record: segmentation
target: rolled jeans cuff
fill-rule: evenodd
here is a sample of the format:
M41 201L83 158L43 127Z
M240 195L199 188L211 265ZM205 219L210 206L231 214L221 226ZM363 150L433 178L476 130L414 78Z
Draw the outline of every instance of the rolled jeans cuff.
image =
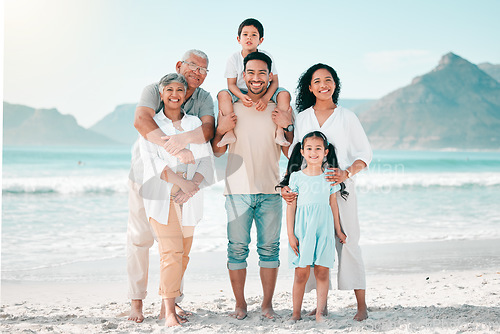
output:
M246 262L232 263L228 262L227 264L227 268L230 270L239 270L247 268L247 262L245 261Z
M259 267L264 268L278 268L280 265L280 261L278 260L274 261L259 261Z

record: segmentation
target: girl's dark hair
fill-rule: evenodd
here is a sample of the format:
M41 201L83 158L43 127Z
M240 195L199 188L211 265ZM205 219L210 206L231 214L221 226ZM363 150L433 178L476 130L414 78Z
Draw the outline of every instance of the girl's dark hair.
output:
M325 64L319 63L312 66L307 70L303 73L299 79L297 88L296 93L296 111L301 112L308 108L312 106L316 103L316 97L309 89L312 79L313 73L320 69L324 69L328 70L331 74L335 83L335 90L332 97L333 102L337 105L341 87L340 81L336 72L333 68Z
M303 147L306 139L314 137L322 139L324 144L325 149L328 149L328 153L326 157L326 161L323 165L323 168L339 168L338 161L336 155L334 146L330 142L329 144L326 136L322 132L318 131L314 131L309 133L304 136L301 142L296 144L290 156L287 167L286 173L283 179L275 188L289 186L289 180L292 173L301 170L302 165L303 161L303 157L300 151ZM343 199L346 200L349 193L345 190L346 186L343 182L339 184L341 185L340 193Z

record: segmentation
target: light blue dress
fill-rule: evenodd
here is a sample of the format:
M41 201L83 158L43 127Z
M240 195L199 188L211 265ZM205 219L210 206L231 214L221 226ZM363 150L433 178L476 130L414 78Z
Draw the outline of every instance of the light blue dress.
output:
M335 257L335 236L334 221L332 212L329 202L330 195L340 190L340 184L332 187L330 183L326 181L324 173L316 176L309 176L300 171L291 174L289 184L291 190L298 193L294 232L299 242L299 256L296 256L289 244L289 264L291 268L319 265L324 267L333 268Z

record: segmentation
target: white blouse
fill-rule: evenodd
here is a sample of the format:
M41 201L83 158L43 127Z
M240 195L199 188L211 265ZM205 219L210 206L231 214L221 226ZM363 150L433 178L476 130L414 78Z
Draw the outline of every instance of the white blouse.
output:
M162 224L168 225L168 221L170 202L170 195L173 184L165 181L160 178L163 169L167 166L176 172L181 164L177 158L166 152L164 148L148 141L141 136L139 142L140 154L144 164L144 181L140 193L143 198L146 214L148 218L152 218ZM213 154L211 147L207 142L203 144L190 144L190 149L195 159L195 164L189 164L187 167L187 179L191 180L196 172L201 173L204 177L202 184L206 185L212 183L214 179ZM194 226L201 220L203 213L203 197L202 190L200 190L182 206L182 224L185 226ZM167 135L171 135L176 134L176 130L173 125L172 121L166 117L162 111L155 115L153 119L155 120L161 130ZM188 115L184 115L181 121L181 126L184 131L189 131L193 130L201 125L201 120L197 117Z
M306 134L313 131L320 131L327 137L328 141L334 145L340 169L344 170L351 166L357 160L363 160L368 167L372 159L372 151L367 137L356 115L351 111L338 105L335 110L324 123L321 127L318 122L313 107L308 108L297 115L294 126L294 138L289 150L290 155L294 146L301 141Z

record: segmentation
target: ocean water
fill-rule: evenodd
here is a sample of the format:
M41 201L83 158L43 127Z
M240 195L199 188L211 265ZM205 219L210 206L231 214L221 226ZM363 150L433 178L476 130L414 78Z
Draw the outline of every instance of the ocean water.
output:
M40 270L85 263L90 266L94 263L125 257L126 252L127 206L127 183L130 164L130 150L126 148L20 148L4 147L2 177L2 279L12 280L35 279ZM375 151L371 167L357 176L357 185L362 244L402 243L447 240L480 240L500 238L500 152L455 152ZM224 208L223 183L219 182L205 190L205 218L198 226L192 252L226 251L226 220ZM287 245L285 224L282 230L282 244ZM280 165L283 172L286 165L286 158L282 157ZM224 160L217 159L217 165L224 166ZM155 245L151 252L157 252Z

